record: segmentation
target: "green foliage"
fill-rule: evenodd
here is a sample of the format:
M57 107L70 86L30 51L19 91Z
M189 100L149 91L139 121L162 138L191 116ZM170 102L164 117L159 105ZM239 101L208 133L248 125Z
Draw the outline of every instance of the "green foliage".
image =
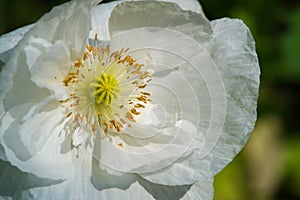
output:
M289 28L287 32L284 36L281 42L282 46L283 63L281 66L281 70L284 74L286 78L289 78L300 79L300 9L298 9L294 11L289 13L287 20L288 20Z
M215 200L234 200L247 199L247 188L246 190L247 185L245 184L244 183L244 168L241 155L240 155L233 161L235 162L230 163L223 171L216 176L214 185L215 189Z

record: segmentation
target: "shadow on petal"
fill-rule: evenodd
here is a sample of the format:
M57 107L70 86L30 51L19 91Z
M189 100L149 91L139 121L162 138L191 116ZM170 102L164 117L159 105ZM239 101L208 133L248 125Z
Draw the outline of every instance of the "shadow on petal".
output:
M39 177L34 175L35 174L27 173L23 172L16 167L12 166L10 163L0 160L0 195L9 196L13 196L23 191L31 188L48 186L61 183L65 180L55 180L40 178Z
M65 126L61 132L64 132L64 136L65 138L63 142L61 143L60 148L60 153L65 154L72 150L74 147L72 145L72 135L70 130L68 130ZM58 136L61 137L61 134Z
M138 177L134 174L128 174L130 173L124 174L115 174L115 175L110 173L106 170L100 168L101 162L96 158L100 158L100 154L99 156L101 142L100 141L99 134L97 134L97 136L94 141L93 154L96 157L93 157L92 162L91 182L96 189L101 190L102 190L110 188L119 188L125 190L129 188L131 184L135 182L137 178Z
M159 77L165 77L169 75L171 73L175 71L173 70L178 70L178 67L177 67L173 69L169 69L161 70L157 72L154 72L156 73L152 76Z
M148 191L156 200L178 200L182 198L190 189L192 185L172 186L157 184L152 183L142 178L139 178L138 181L140 185L144 187L144 189Z
M18 133L19 130L18 129L19 124L15 121L9 127L9 128L4 135L4 141L5 141L7 146L13 151L15 155L19 160L24 161L29 160L32 156L23 143ZM10 134L13 133L15 134Z
M118 188L123 190L127 190L130 186L132 184L136 181L136 175L132 174L130 174L114 175L109 173L105 170L99 168L99 161L95 159L93 159L92 164L92 169L91 182L96 189L101 190L112 188Z

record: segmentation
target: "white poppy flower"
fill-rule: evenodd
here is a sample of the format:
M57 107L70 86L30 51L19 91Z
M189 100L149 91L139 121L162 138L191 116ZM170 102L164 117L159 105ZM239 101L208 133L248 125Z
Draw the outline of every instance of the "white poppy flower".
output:
M212 21L207 20L197 0L139 1L119 1L97 5L100 0L75 0L55 8L35 23L0 37L1 82L0 93L0 194L3 199L170 199L213 199L213 177L229 163L245 144L256 122L256 110L260 71L253 38L248 28L239 20L226 18Z

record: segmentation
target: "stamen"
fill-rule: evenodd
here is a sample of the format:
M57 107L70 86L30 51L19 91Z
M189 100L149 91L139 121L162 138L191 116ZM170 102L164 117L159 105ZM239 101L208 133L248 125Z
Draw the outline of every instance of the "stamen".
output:
M81 58L77 59L72 68L67 75L62 81L65 87L69 88L70 92L69 98L59 102L66 105L66 118L73 116L72 120L76 126L85 125L91 128L92 133L97 133L101 129L106 136L112 135L109 132L116 132L120 133L126 127L130 128L135 121L135 116L140 115L149 99L150 93L143 90L151 80L151 75L149 71L144 70L144 64L140 64L128 54L129 50L123 48L110 54L110 47L101 48L97 46L98 36L95 34L96 46L86 45L86 49ZM124 146L121 142L118 146Z

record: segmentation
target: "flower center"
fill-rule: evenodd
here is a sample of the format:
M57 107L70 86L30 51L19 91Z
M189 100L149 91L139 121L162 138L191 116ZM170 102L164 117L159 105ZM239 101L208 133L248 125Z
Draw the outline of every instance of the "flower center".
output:
M94 99L97 104L102 104L106 105L111 104L114 100L119 94L120 90L120 88L118 84L119 81L116 79L115 78L113 74L107 75L106 73L102 73L100 77L95 77L95 82L92 82L90 85L90 89L92 90L91 95L90 93L92 99Z
M144 90L151 79L151 75L148 71L144 70L144 64L140 64L127 53L129 49L117 51L110 54L109 46L103 48L86 45L86 50L81 58L79 58L62 82L69 89L70 93L69 98L60 102L65 106L67 118L72 119L75 128L84 125L91 128L93 133L102 132L106 134L116 132L122 132L123 129L130 128L136 122L135 117L140 114L150 100L150 93Z

